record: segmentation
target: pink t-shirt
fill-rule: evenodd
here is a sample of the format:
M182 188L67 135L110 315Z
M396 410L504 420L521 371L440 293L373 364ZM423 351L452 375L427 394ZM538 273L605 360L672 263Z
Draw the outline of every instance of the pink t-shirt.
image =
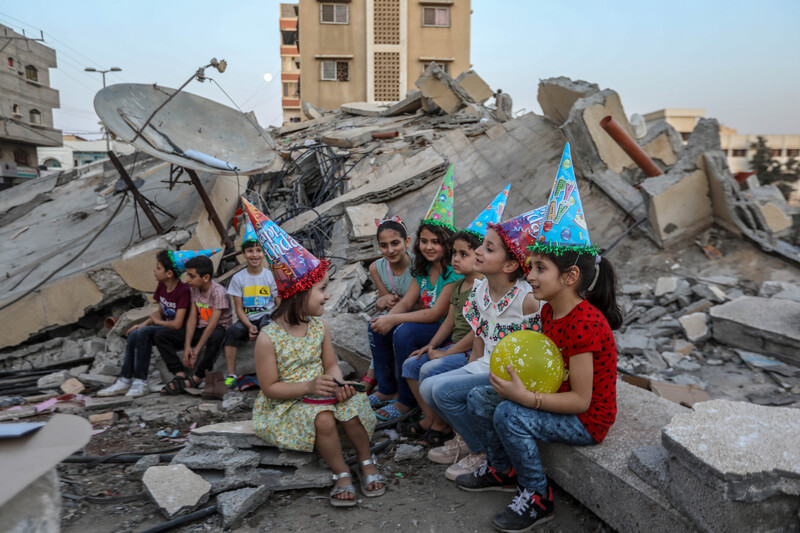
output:
M207 327L209 319L215 309L221 309L221 314L218 325L227 328L232 324L232 312L229 299L227 294L225 288L216 282L212 281L208 290L204 293L195 288L191 288L191 299L197 310L198 316L198 320L197 327Z

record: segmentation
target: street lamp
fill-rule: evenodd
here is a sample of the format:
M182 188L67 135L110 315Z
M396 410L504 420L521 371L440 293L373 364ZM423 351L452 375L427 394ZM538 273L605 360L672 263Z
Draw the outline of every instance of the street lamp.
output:
M106 76L105 78L107 72L118 72L123 70L118 67L112 67L106 70L100 70L90 67L85 68L85 72L94 72L102 74L103 88L106 88ZM110 151L110 143L109 139L110 135L107 128L105 133L106 141L106 146L107 152Z

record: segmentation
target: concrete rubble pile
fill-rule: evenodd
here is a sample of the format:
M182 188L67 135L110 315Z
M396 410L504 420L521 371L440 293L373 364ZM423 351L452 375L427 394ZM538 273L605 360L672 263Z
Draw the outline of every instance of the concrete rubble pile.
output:
M625 323L616 334L619 357L619 417L604 446L580 448L548 444L541 449L552 479L615 530L716 531L731 525L783 524L799 528L795 465L770 447L753 465L736 448L739 441L756 455L769 436L797 426L800 403L800 254L780 237L787 231L784 208L768 192L744 194L728 171L714 119L702 119L686 144L668 124L658 124L636 141L664 174L648 178L599 124L609 115L633 138L633 132L617 93L586 82L554 77L540 82L538 98L544 115L521 114L487 103L495 92L472 70L454 79L433 63L404 99L389 107L353 101L331 112L303 103L308 120L272 130L281 156L269 172L239 181L202 176L221 218L230 223L241 191L315 254L327 256L334 263L325 314L345 375L356 378L366 372L371 357L366 328L378 295L368 276L367 265L378 257L374 219L399 213L413 234L449 164L455 165L455 226L465 227L506 184L512 184L506 214L510 217L546 202L565 140L571 143L589 230L595 242L606 247L618 270ZM39 288L21 272L34 264L36 239L15 258L3 258L11 275L0 284L10 298L34 289L19 302L33 302L31 311L14 304L0 311L0 319L14 327L0 339L0 371L40 371L16 383L39 402L79 384L89 401L69 409L81 415L117 412L110 418L134 433L195 422L185 446L167 466L147 456L131 469L167 518L184 514L215 501L225 527L233 527L281 490L330 486L330 475L316 456L276 450L255 437L248 419L255 393L229 393L221 404L183 396L187 411L180 414L147 400L91 399L92 392L114 381L125 346L124 330L149 315L145 294L153 290L152 264L158 248L217 248L220 238L190 188L165 192L166 165L140 155L131 177L144 179L143 192L159 188L158 203L178 216L167 235L158 236L143 222L141 243L127 246L134 220L130 209L91 250ZM117 177L102 166L18 191L0 204L0 237L22 241L45 232L32 224L44 216L61 225L77 207L58 206L75 194L92 229L112 207L94 211ZM254 372L252 344L239 350L238 373ZM34 415L37 408L23 398L22 409L0 412L0 421ZM155 355L150 390L158 390L169 374ZM179 476L192 491L183 502L170 499L170 487ZM688 428L707 428L710 455ZM48 257L39 279L62 262ZM61 243L76 241L80 233L63 233ZM720 431L730 421L733 433L727 441ZM42 209L44 197L60 200Z

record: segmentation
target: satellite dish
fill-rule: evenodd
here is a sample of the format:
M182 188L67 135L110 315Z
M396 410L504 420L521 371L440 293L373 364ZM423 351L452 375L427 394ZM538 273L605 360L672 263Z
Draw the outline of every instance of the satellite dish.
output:
M96 112L106 127L120 139L130 143L136 148L153 156L176 165L215 174L252 174L260 172L271 165L276 156L274 142L267 132L251 119L240 112L217 102L182 91L159 110L134 142L136 133L159 106L175 93L174 89L144 84L116 84L103 89L96 94L94 104Z

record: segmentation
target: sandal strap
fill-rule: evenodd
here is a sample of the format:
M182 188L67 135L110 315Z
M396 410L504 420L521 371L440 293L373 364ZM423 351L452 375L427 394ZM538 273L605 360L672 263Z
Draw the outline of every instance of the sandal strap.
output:
M363 486L365 487L375 482L380 483L385 485L387 480L383 474L379 473L377 474L363 474Z
M360 465L363 466L375 465L377 468L377 460L375 455L373 454L369 459L362 461L359 462Z
M332 477L333 481L336 481L342 478L348 478L352 477L350 472L343 472L339 474L333 474Z
M355 495L355 487L352 485L348 485L346 486L334 486L330 494L331 497L344 493L349 493Z
M366 375L362 376L361 380L373 385L377 384L377 380L372 378L371 378L365 374Z

